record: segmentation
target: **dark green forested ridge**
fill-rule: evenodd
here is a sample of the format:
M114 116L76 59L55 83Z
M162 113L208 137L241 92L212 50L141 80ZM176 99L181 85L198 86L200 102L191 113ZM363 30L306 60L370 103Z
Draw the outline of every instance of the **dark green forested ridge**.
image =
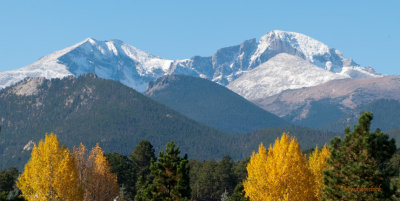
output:
M44 133L56 132L61 142L69 147L81 142L91 148L98 141L106 152L116 152L124 154L130 153L138 142L143 139L150 140L157 150L161 149L168 141L173 140L186 152L190 153L193 157L204 158L221 157L227 149L226 145L220 141L227 135L193 121L168 108L117 82L97 78L90 74L77 78L69 77L62 79L43 80L37 87L37 93L32 95L17 95L15 92L18 86L31 84L32 79L25 80L15 87L10 87L0 91L0 119L3 126L0 138L1 167L16 165L20 167L25 163L30 152L29 141L36 142L43 137Z
M242 133L255 131L259 129L270 127L282 127L289 126L289 123L275 115L264 110L223 86L205 79L182 75L169 75L160 78L150 83L148 88L145 94L149 97L173 109L190 118L228 133Z
M362 112L366 111L373 112L374 116L373 124L371 125L371 129L375 129L378 128L384 131L388 131L389 130L394 129L400 126L400 102L397 100L383 99L379 99L367 104L362 105L347 113L340 118L334 121L329 124L324 126L324 129L330 130L336 132L340 132L342 127L343 128L347 126L357 124L357 120Z
M20 170L27 160L33 144L38 142L45 134L52 132L57 134L61 142L70 148L81 142L90 148L98 141L105 152L115 152L126 155L131 153L140 140L149 140L157 152L163 148L170 140L174 141L184 153L188 153L191 159L220 159L225 155L229 155L234 159L246 158L258 145L261 141L267 145L285 130L297 136L304 149L314 147L316 143L321 144L327 143L335 133L323 132L294 127L286 129L278 128L271 128L248 134L242 134L234 136L203 125L184 116L117 82L98 78L94 75L89 74L77 78L71 77L48 80L37 78L29 78L14 86L6 88L0 91L0 122L2 129L0 136L0 167L5 168L16 165ZM35 90L27 90L35 93L28 95L17 95L25 92L23 87L31 87Z

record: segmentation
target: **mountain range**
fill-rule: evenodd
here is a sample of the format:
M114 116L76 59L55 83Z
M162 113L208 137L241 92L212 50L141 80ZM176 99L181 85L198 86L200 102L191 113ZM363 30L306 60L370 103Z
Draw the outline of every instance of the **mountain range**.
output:
M169 141L173 140L181 147L182 151L197 159L212 159L230 155L236 159L248 156L261 142L268 144L285 131L297 137L303 148L311 148L328 142L330 138L342 132L345 126L354 124L362 111L375 111L373 127L397 133L400 117L396 112L400 107L400 76L384 76L374 71L373 67L362 67L349 58L345 58L342 53L304 34L275 30L269 32L260 38L247 40L239 45L219 49L210 57L195 56L189 59L171 60L158 57L119 40L101 41L90 38L41 58L32 64L12 71L0 72L0 123L3 127L0 137L1 166L20 165L26 161L30 148L47 132L56 132L63 143L70 147L81 141L91 147L98 141L107 152L129 153L139 140L146 139L152 142L158 151ZM313 130L305 127L325 130Z
M147 53L119 40L101 41L89 38L72 46L50 54L29 65L16 70L0 72L0 88L12 85L27 77L59 78L71 75L77 76L87 73L94 73L102 78L116 80L140 92L145 92L148 83L164 75L181 74L204 78L228 87L233 91L245 97L249 94L253 94L250 98L259 91L260 87L264 87L262 92L267 96L276 94L286 89L292 89L316 85L333 79L374 77L381 76L369 67L362 67L350 59L345 58L341 52L305 35L298 33L275 30L269 32L258 40L254 39L247 40L239 45L218 49L214 55L206 57L196 56L189 59L177 60L168 60ZM254 82L252 88L246 87L249 77L233 82L247 73L252 73L261 66L268 71L270 77L279 78L280 82L272 86L270 80L266 83ZM311 74L316 78L307 80L296 74L286 71L279 71L280 66L294 69L300 65L306 63L308 67L303 68L303 75ZM282 57L290 59L282 62ZM278 57L268 63L269 59ZM247 92L242 92L245 86ZM284 52L285 56L278 56Z

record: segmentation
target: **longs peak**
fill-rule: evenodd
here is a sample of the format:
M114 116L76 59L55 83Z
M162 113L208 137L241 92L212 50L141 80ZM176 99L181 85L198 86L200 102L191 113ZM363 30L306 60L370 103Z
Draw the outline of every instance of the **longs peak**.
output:
M302 34L275 30L261 37L259 41L253 40L248 40L239 45L219 49L213 56L203 57L198 56L182 60L170 60L161 58L136 48L119 40L101 41L92 38L88 38L72 46L53 53L44 57L32 64L13 71L0 72L0 89L12 85L26 77L60 78L71 75L77 76L87 73L94 73L102 78L115 80L141 92L145 91L148 83L162 76L170 74L183 74L208 79L223 85L227 85L251 70L256 68L278 54L285 53L298 57L325 70L348 78L371 77L379 76L373 70L361 67L350 59L345 59L341 53L312 38ZM282 86L283 90L290 87Z

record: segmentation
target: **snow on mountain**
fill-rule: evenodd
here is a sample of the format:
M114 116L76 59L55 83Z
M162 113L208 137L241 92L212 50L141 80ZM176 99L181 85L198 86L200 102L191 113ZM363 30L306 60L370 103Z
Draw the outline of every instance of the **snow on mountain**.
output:
M20 69L0 73L0 87L3 88L11 85L27 77L61 78L70 75L78 76L87 73L95 73L102 78L116 80L132 88L142 91L146 89L148 82L165 74L173 60L166 60L152 55L138 49L119 40L103 41L99 41L89 38L72 46L56 52L42 58L36 62Z
M287 89L295 89L305 87L315 86L331 80L349 78L348 76L336 74L325 70L308 62L302 58L285 53L281 53L268 60L268 61L249 71L245 74L234 81L227 85L228 88L249 100L254 100L270 96L278 93Z
M173 74L183 74L208 79L223 85L227 85L279 54L284 53L303 59L303 65L321 68L321 75L314 74L313 79L294 82L288 86L279 87L283 90L287 88L310 86L321 82L321 80L336 79L344 77L356 78L373 77L380 76L370 68L361 67L350 59L346 59L338 50L333 49L318 41L303 34L274 30L261 37L259 41L255 39L247 40L239 45L219 49L215 54L209 57L196 56L189 59L179 60L168 60L147 53L119 40L101 41L89 38L72 46L53 53L28 66L12 71L0 72L0 89L12 85L26 77L60 78L71 75L77 76L87 73L96 73L99 77L118 81L141 92L145 91L148 83L153 80L164 75ZM293 71L298 66L297 61L290 56L290 61L278 63L292 66L279 66L283 68L290 67ZM278 74L279 67L274 64L276 70L273 70L274 76L266 75L270 77L296 75L292 73ZM280 91L275 89L270 89L267 94L274 94ZM298 77L284 77L288 80L298 80ZM337 77L330 73L329 77L326 72L337 73ZM267 86L269 81L263 79ZM246 89L251 90L248 86L240 90Z

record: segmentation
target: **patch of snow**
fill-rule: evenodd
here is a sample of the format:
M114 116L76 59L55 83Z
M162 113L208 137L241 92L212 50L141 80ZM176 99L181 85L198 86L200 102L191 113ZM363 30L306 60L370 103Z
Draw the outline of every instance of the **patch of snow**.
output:
M107 45L108 49L109 50L113 52L115 56L118 56L118 52L113 42L112 41L108 41L104 43Z
M362 67L358 66L344 66L339 74L341 75L350 77L356 79L366 78L377 77L383 77L383 75L379 74L378 74L371 68Z

